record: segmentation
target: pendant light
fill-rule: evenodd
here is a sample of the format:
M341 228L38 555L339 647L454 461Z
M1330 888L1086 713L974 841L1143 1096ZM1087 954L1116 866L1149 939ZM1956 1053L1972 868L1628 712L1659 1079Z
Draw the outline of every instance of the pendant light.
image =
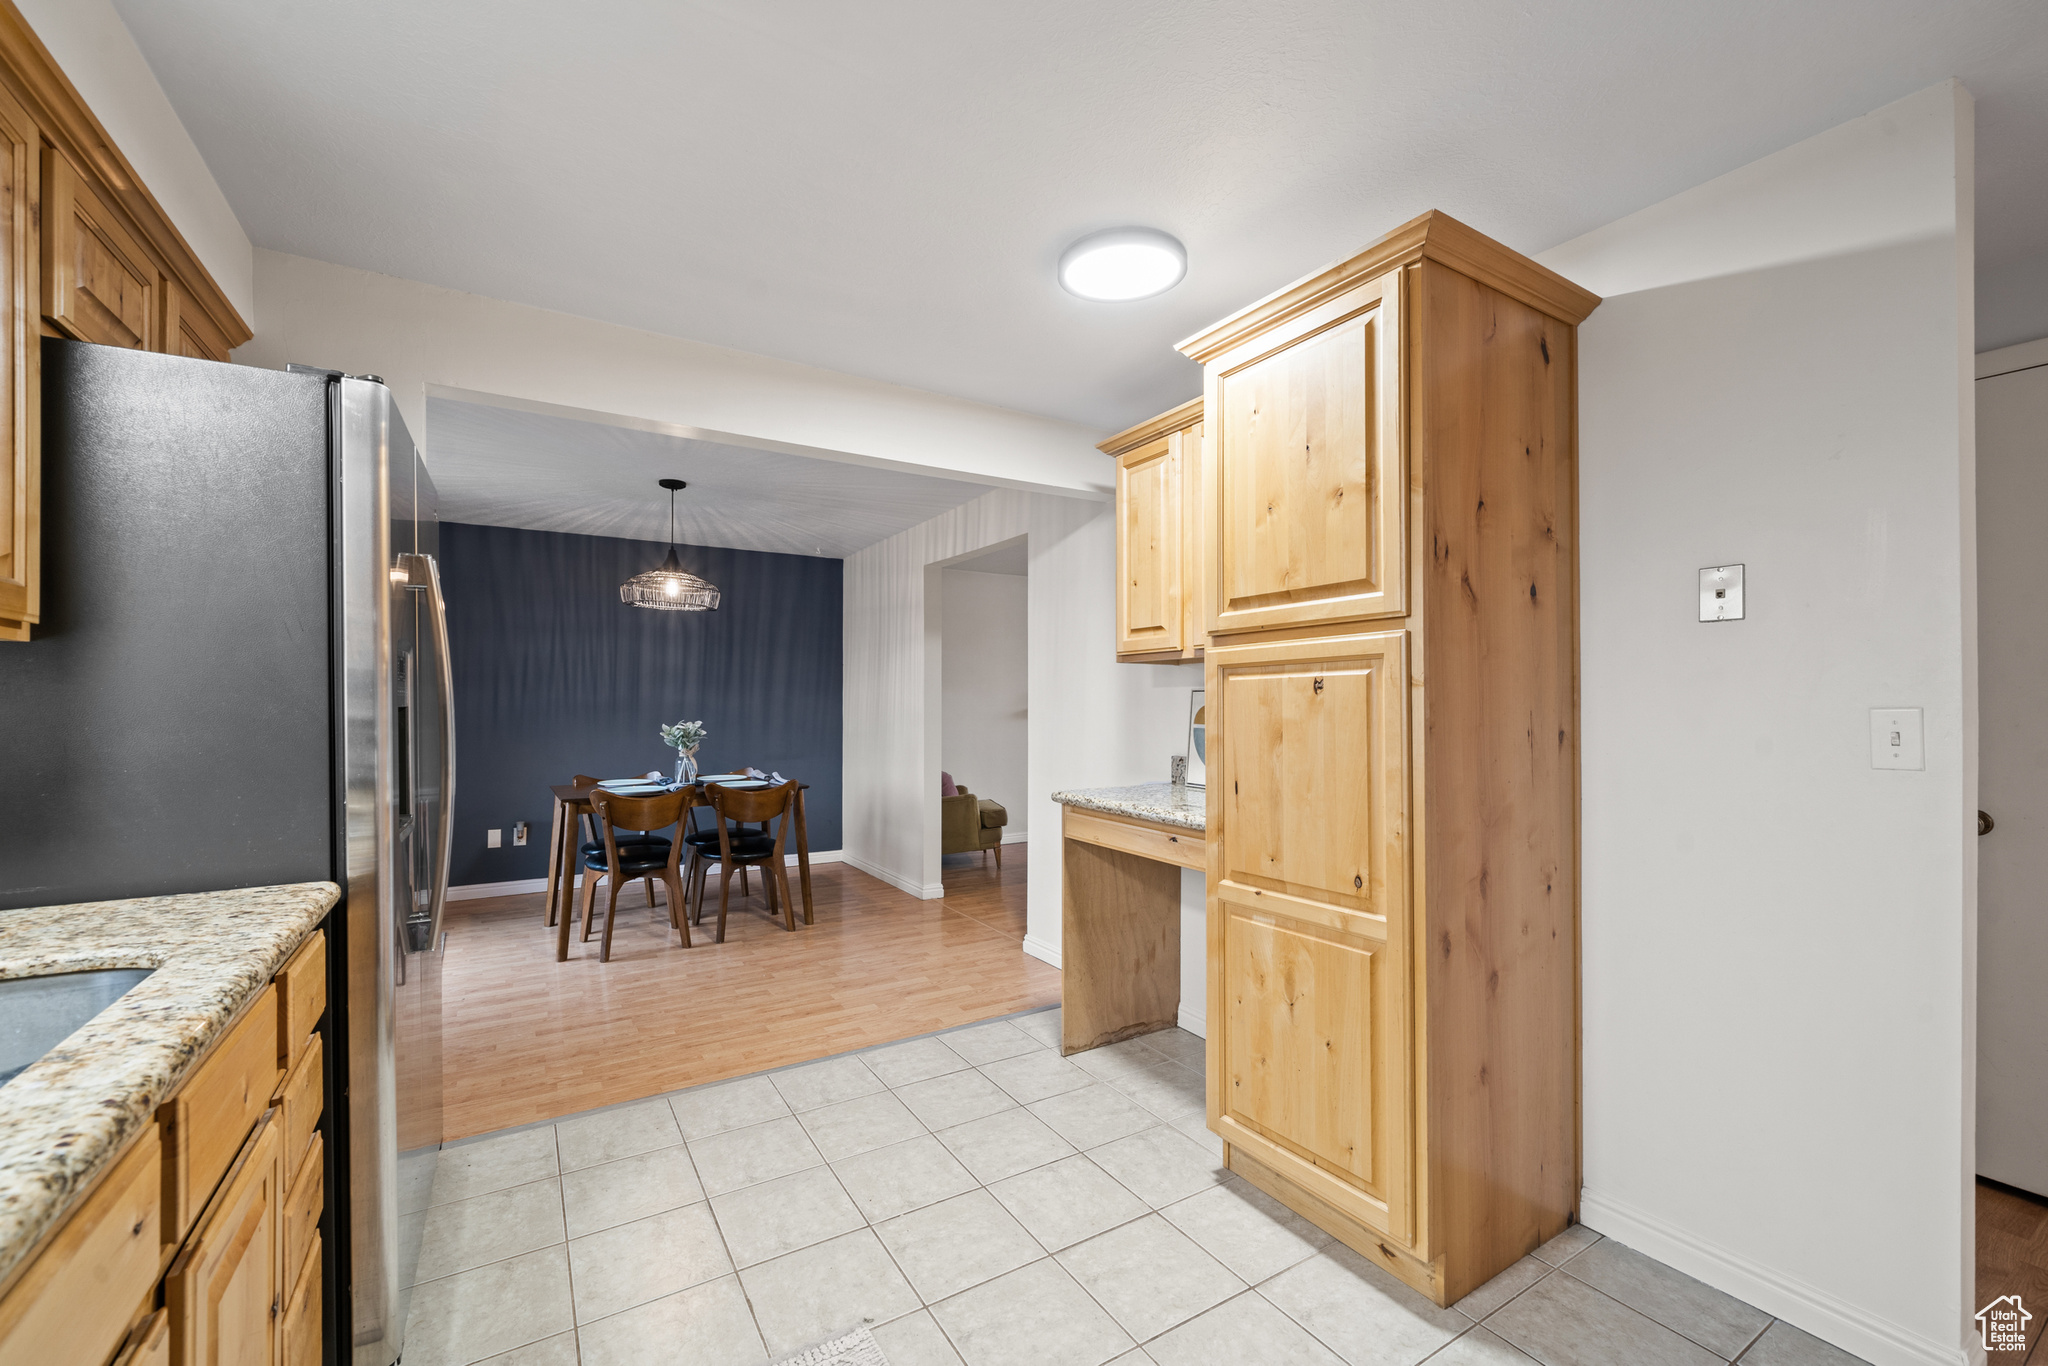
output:
M659 610L682 611L717 610L722 596L715 586L681 569L675 547L675 493L687 486L686 481L662 478L658 485L670 492L670 526L668 555L660 566L634 576L620 586L620 601L639 607Z

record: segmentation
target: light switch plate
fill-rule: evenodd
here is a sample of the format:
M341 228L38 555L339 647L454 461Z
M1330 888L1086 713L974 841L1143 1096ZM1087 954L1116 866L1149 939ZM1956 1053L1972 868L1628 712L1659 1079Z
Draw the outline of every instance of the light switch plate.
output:
M1872 709L1871 714L1871 764L1874 769L1924 770L1923 712L1918 708L1896 709Z
M1741 620L1744 616L1744 564L1736 564L1704 568L1699 571L1700 599L1700 622Z
M487 830L487 848L496 849L502 847L502 830L494 828Z

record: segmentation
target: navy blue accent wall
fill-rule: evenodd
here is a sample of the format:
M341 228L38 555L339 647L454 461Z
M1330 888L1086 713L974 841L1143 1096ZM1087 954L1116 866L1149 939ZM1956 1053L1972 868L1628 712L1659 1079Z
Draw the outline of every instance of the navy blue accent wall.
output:
M683 567L718 586L723 602L717 612L668 612L631 607L617 598L620 582L661 562L665 546L637 541L444 522L439 531L455 679L458 776L451 877L454 886L544 877L552 804L548 788L581 772L604 778L673 768L675 752L660 745L657 726L680 719L704 720L710 734L697 758L707 773L750 765L804 780L811 849L841 848L842 566L841 560L703 547L678 547ZM512 848L512 826L523 819L531 826L528 846ZM504 848L486 849L488 828L504 830Z

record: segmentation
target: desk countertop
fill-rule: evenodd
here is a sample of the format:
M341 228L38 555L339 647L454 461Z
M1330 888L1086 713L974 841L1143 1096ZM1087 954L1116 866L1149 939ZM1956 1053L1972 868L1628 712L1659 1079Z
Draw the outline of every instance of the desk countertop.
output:
M1164 782L1156 782L1128 786L1054 791L1052 799L1064 805L1196 831L1206 831L1205 791Z
M154 972L0 1089L0 1282L6 1281L186 1076L196 1062L316 927L339 896L332 883L305 884L0 911L0 980L109 967L150 967Z

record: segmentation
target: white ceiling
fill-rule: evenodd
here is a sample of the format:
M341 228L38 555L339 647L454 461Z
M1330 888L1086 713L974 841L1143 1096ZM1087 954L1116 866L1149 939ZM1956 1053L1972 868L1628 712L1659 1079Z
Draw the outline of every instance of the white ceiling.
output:
M1431 207L1442 209L1524 251L1537 252L1944 78L1960 76L1978 98L1979 263L1985 273L2048 268L2048 5L2035 0L1745 0L1647 5L1637 0L1260 0L1043 0L1039 3L805 0L362 0L343 8L256 0L114 0L256 245L1115 429L1196 394L1197 370L1169 349L1177 339ZM1190 249L1188 278L1163 298L1132 304L1087 304L1060 291L1052 273L1060 249L1085 232L1135 222L1174 232Z
M664 476L685 479L690 486L676 496L677 539L685 544L841 558L990 491L982 485L771 451L731 446L605 423L430 397L425 461L440 495L441 520L657 541L668 536L668 495L655 482Z

